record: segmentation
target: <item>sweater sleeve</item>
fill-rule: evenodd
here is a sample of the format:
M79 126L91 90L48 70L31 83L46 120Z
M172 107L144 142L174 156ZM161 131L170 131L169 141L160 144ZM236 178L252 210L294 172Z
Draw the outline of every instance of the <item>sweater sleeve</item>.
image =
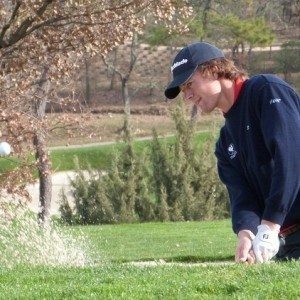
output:
M252 231L255 235L257 232L257 227L260 223L261 217L261 210L254 194L240 170L238 170L230 164L223 154L222 149L220 146L221 141L220 138L217 144L215 153L217 158L218 164L218 170L219 176L221 180L226 186L229 194L230 202L231 214L233 231L237 234L241 230L246 229Z
M265 207L263 215L263 219L282 225L286 216L295 200L300 190L300 102L299 97L296 92L287 85L278 82L274 83L267 83L259 92L257 100L257 112L259 116L261 128L265 143L274 163L274 168L271 177L271 184L270 191L265 201Z

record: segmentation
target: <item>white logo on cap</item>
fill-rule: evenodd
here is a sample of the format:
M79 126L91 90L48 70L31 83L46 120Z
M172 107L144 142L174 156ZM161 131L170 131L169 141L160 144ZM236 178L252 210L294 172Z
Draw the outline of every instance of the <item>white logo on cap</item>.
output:
M188 62L188 60L186 59L182 59L181 61L174 63L172 67L171 68L172 73L174 69L179 66Z

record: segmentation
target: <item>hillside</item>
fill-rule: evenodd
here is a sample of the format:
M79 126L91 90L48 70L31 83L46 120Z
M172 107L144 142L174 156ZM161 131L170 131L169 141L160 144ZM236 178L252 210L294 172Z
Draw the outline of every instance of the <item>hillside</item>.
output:
M146 108L146 112L150 114L162 114L166 105L166 100L164 96L164 89L170 79L170 65L173 58L179 48L173 49L164 46L154 47L144 44L140 44L135 51L137 59L130 77L128 84L131 99L132 113L144 113ZM107 68L99 54L93 57L85 60L81 65L80 70L72 79L70 85L61 91L61 95L65 96L72 93L81 103L88 106L95 113L105 113L118 112L122 113L123 108L120 78L118 74ZM253 49L251 56L244 54L240 54L239 61L249 74L264 73L275 73L284 78L283 74L279 74L276 69L277 65L276 58L280 51L280 45L276 44L269 48L257 48ZM115 66L116 69L123 74L128 73L130 58L130 44L126 44L118 47L118 49L108 54L108 63ZM291 74L290 83L300 90L300 66L296 66L296 73ZM224 49L224 53L231 59L231 51ZM56 111L60 108L52 106L52 110ZM293 35L298 34L296 30ZM298 49L300 55L300 49Z

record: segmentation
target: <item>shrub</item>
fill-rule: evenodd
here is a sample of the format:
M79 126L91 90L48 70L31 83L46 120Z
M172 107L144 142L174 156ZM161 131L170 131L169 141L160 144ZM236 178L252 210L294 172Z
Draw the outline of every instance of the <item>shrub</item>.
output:
M69 224L76 223L84 224L115 223L153 221L166 221L209 220L228 216L228 199L227 194L217 175L216 166L216 160L213 154L215 139L211 138L204 143L201 148L195 144L193 124L184 114L183 104L181 103L172 113L176 128L175 140L171 143L158 137L157 133L153 130L153 138L149 148L139 155L135 151L128 126L124 126L123 147L115 154L110 167L104 176L100 171L88 170L88 177L78 168L76 177L71 182L75 206L72 210L67 202L66 197L62 196L61 214L63 219Z
M212 136L202 145L201 150L194 142L194 132L193 123L182 113L184 110L181 102L172 114L176 127L176 134L174 143L169 145L158 139L157 135L154 131L154 136L151 149L151 160L152 164L154 189L156 194L158 203L163 203L164 210L168 212L170 219L174 221L185 220L199 220L229 217L229 203L226 189L220 181L217 173L216 160L213 152L214 150L215 138Z
M65 194L62 190L62 200L60 208L61 217L66 224L96 224L115 223L115 213L113 207L106 194L103 183L102 172L89 170L86 176L76 161L77 167L75 179L70 179L70 184L72 188L72 194L74 201L74 208L71 207Z

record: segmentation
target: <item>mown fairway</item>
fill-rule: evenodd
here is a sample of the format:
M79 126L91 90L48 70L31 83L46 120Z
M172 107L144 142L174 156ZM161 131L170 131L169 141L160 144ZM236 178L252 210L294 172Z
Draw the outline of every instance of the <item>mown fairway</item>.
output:
M212 261L232 260L235 238L230 229L230 222L226 220L213 222L163 223L155 223L99 226L69 227L64 229L73 235L84 235L89 242L87 248L91 250L92 261L91 265L82 267L55 267L19 265L9 269L1 267L0 279L1 299L298 299L300 295L300 290L298 285L300 277L300 262L278 263L251 266L231 264L199 264L199 262ZM131 265L131 261L157 260L162 259L175 263L144 267Z
M118 150L121 150L124 143L120 142L116 142L111 144L94 146L69 148L55 149L51 150L50 154L53 170L53 172L56 172L76 169L76 165L74 161L75 157L79 160L81 169L86 169L89 167L97 169L106 169L111 163L112 158ZM0 176L7 171L15 168L21 164L18 159L14 157L0 157ZM149 140L134 140L133 145L135 150L138 154L144 151L149 151L152 139L150 136ZM202 144L213 134L209 132L198 132L194 138L195 145L200 149ZM164 139L166 143L170 143L174 142L174 136L171 136Z

